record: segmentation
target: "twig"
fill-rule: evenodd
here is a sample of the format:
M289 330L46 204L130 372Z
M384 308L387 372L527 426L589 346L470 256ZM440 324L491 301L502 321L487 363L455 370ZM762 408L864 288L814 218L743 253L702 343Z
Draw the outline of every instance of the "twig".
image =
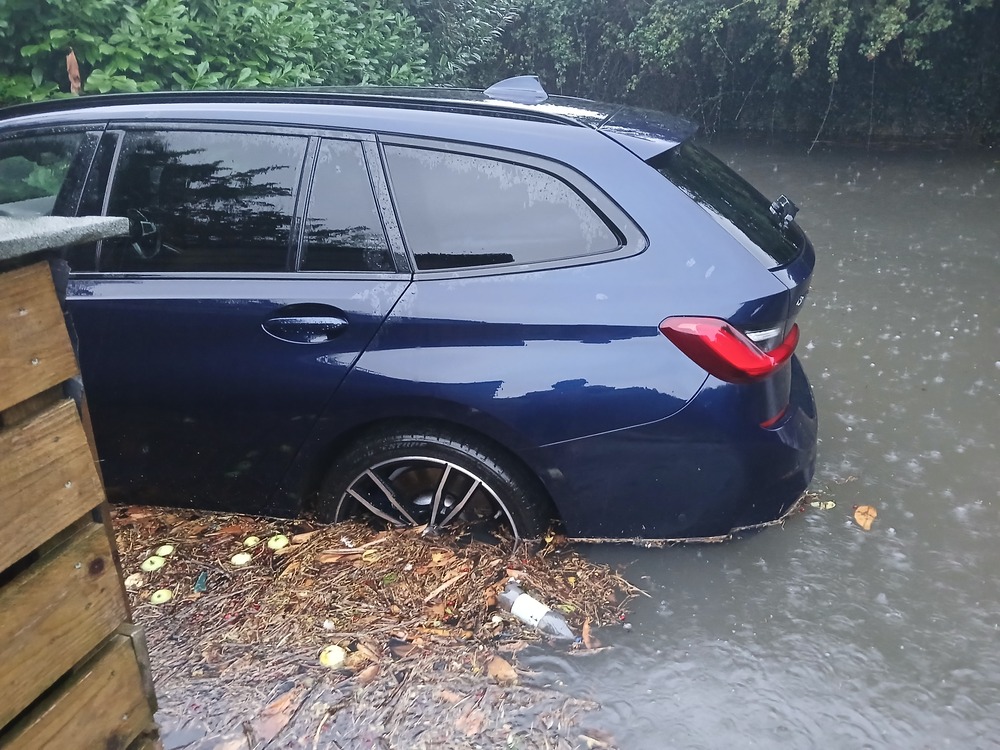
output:
M832 106L836 81L835 80L831 82L831 88L829 96L828 105L822 121L812 143L806 153L810 155L818 140L825 126L826 121Z
M357 554L361 554L368 548L386 541L391 538L387 536L378 538L366 543L358 545L354 547L336 548L323 550L318 554L339 554L344 555Z
M327 709L320 723L314 736L313 746L313 750L318 750L320 737L327 722L331 717L341 710L347 701L347 699L343 699L337 704ZM328 741L329 745L339 749L340 745L331 737Z
M450 578L440 585L424 598L423 603L426 604L432 600L439 594L458 581L468 575L468 571L463 571Z
M874 96L875 84L876 59L872 58L872 68L870 94L869 126L867 144L866 148L870 151L873 128Z

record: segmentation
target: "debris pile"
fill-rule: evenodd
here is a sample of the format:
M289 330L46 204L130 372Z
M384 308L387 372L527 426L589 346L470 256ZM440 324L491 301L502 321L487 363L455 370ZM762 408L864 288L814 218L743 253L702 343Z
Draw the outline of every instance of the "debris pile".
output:
M264 746L279 735L282 746L289 737L338 737L374 747L470 746L567 747L610 747L596 730L580 730L579 720L594 704L531 683L516 667L516 653L545 635L497 604L510 580L564 621L577 637L568 645L552 646L578 655L599 650L598 628L622 623L628 601L641 592L610 569L587 561L560 537L551 534L533 550L509 541L502 545L451 534L431 537L424 529L378 530L358 522L324 526L309 522L142 507L122 507L114 523L134 617L146 630L161 708L160 719L168 733L190 732L192 742L173 746L217 750Z

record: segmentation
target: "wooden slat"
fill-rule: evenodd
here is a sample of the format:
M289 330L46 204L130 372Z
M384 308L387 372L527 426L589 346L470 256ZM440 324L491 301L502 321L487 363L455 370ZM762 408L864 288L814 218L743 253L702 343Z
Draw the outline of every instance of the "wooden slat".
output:
M10 427L32 418L65 398L61 384L48 389L25 400L5 410L0 412L0 428Z
M148 647L144 629L130 622L126 622L120 625L116 633L130 638L135 657L143 683L144 690L149 699L151 708L154 712L158 710L158 705L153 681L152 668L149 657ZM127 596L124 591L122 596Z
M124 750L140 734L152 728L152 717L129 640L123 636L113 636L105 647L40 706L29 714L6 734L0 736L0 745L7 750L71 749Z
M65 400L29 421L0 431L0 518L7 519L0 526L0 572L103 501L103 491L75 405L72 401Z
M102 524L92 523L87 525L63 547L37 562L0 590L0 727L4 726L113 632L128 617L106 530ZM84 747L88 745L73 743L65 746ZM136 692L143 695L141 683ZM132 655L133 668L139 673Z
M34 265L0 274L0 412L77 374L77 365L47 262Z

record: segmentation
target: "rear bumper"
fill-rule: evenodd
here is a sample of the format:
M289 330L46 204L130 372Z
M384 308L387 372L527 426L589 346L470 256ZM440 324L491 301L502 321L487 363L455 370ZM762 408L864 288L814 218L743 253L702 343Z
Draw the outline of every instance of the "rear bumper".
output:
M749 475L751 480L743 513L737 520L736 526L747 526L771 521L783 515L807 488L814 475L817 451L818 419L811 387L797 358L791 361L792 373L789 406L783 418L770 428L760 428L768 437L752 443L748 449Z
M789 363L791 383L789 405L779 422L765 429L759 424L759 405L748 386L736 386L711 379L679 413L660 421L536 449L528 458L545 481L571 537L617 539L681 539L726 535L736 528L764 523L780 518L804 492L812 478L816 461L817 415L811 387L796 357Z

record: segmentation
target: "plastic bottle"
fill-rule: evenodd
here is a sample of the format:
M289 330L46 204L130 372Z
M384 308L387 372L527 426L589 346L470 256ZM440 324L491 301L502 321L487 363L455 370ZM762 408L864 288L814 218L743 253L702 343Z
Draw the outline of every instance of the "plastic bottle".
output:
M575 636L562 615L531 596L523 592L517 580L510 580L503 591L498 597L498 603L500 607L506 610L523 622L554 638L573 640Z

